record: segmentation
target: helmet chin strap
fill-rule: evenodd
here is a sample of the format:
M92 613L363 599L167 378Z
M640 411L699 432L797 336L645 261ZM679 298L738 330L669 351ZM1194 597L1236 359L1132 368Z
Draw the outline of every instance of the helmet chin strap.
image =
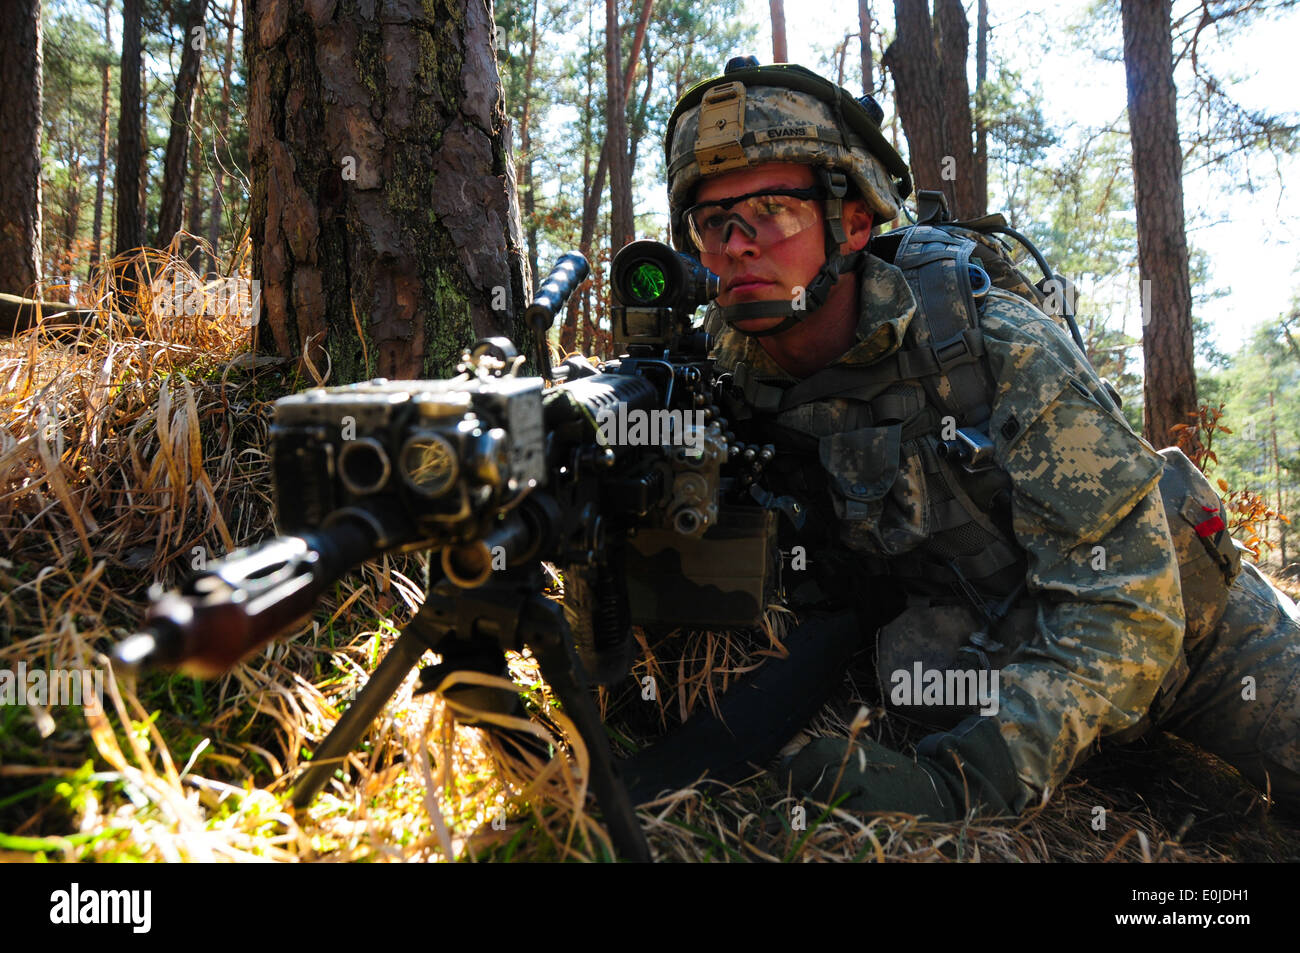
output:
M847 240L842 221L843 200L847 190L847 179L843 172L818 169L818 176L828 196L825 200L825 263L805 289L798 307L795 300L747 302L720 308L721 316L731 328L748 337L759 338L780 334L795 326L824 305L838 277L857 267L863 252L856 251L844 256L839 251L840 245ZM752 331L739 328L736 322L777 317L785 319L768 329Z
M838 277L856 267L863 253L859 251L843 256L837 251L831 255L804 291L802 306L797 308L795 300L745 302L720 308L721 316L733 329L749 337L758 338L779 334L795 326L824 305ZM738 327L737 322L761 318L770 318L783 317L783 321L767 329L752 331Z

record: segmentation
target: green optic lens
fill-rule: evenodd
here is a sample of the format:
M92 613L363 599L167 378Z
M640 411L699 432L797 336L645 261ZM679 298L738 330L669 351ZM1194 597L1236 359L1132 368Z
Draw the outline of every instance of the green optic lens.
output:
M639 263L632 269L629 280L631 294L640 303L648 303L660 297L664 292L666 285L666 277L662 269L655 263L646 261Z

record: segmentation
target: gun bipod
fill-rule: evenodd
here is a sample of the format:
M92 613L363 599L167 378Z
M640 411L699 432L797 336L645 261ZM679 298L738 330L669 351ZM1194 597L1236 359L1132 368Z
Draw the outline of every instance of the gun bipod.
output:
M450 671L465 668L483 670L483 644L495 643L496 653L528 647L538 661L542 674L583 738L590 757L591 784L615 849L622 859L647 862L652 859L627 791L618 775L613 757L561 606L541 594L541 571L531 566L498 572L483 586L468 590L457 589L444 579L434 586L421 607L344 714L314 752L311 764L295 786L291 802L299 809L308 806L350 752L356 748L368 728L428 648L444 657L437 669L437 683Z

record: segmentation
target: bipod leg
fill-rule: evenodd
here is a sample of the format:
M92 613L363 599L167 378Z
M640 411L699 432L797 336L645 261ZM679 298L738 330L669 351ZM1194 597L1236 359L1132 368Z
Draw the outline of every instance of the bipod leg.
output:
M576 656L560 606L541 596L536 596L531 605L546 621L526 633L525 640L538 659L542 674L560 701L565 713L571 718L586 744L590 760L590 784L595 794L615 849L622 859L651 863L652 857L626 788L618 776L610 746L596 706L588 691L584 672Z
M368 680L351 705L314 752L311 765L295 786L292 801L294 808L307 807L351 751L355 750L368 728L397 690L407 675L429 647L412 619Z

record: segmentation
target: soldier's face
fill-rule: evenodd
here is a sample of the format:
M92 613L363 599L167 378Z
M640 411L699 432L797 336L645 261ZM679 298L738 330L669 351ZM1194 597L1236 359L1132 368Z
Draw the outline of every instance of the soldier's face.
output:
M720 251L700 253L702 263L719 276L721 292L716 299L719 305L727 307L746 302L796 300L825 263L824 207L817 201L815 224L784 239L767 244L751 230L733 226ZM813 170L808 166L790 163L769 163L705 179L696 189L695 204L723 200L762 192L767 189L778 190L812 188L816 182ZM758 318L739 323L745 331L759 331L779 323L781 318ZM854 202L846 202L846 213Z

